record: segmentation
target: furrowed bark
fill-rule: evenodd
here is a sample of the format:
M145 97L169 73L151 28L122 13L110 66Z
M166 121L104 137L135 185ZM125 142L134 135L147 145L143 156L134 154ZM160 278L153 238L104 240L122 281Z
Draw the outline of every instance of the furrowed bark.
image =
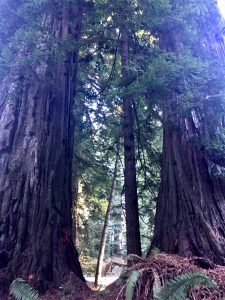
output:
M11 71L3 81L0 87L1 100L0 105L0 271L3 275L0 282L8 283L17 276L31 279L45 289L50 281L57 285L69 272L74 272L80 279L84 280L78 259L78 255L72 237L72 220L71 216L72 200L71 184L74 122L72 111L76 87L78 47L74 50L64 50L62 59L54 63L48 62L36 70L42 78L27 78L20 69ZM67 4L62 7L59 17L48 16L50 35L62 39L71 37L78 43L81 30L81 20L82 14L80 4Z
M224 129L224 122L216 118L214 123L213 106L207 106L206 97L203 101L200 108L193 107L189 113L185 115L178 111L176 107L178 105L177 92L171 89L171 94L165 105L163 121L164 132L163 139L163 152L161 176L161 184L157 203L155 223L155 230L150 251L154 247L168 253L176 253L185 256L198 256L216 264L225 265L225 180L224 175L220 176L217 171L224 169L225 165L224 157L216 158L210 149L210 140L220 134ZM215 18L211 18L212 9L205 18L206 27L199 27L207 33L199 37L198 51L193 54L216 62L216 58L223 62L225 56L223 39L219 41L216 35L220 29ZM178 37L173 32L174 36L161 37L160 47L166 51L175 52L179 58L179 51L182 46L182 37ZM202 140L209 140L209 147L205 146ZM201 141L194 144L194 140ZM224 71L221 76L224 80Z
M136 167L135 151L134 130L134 120L132 102L132 97L126 90L126 94L123 95L123 107L124 119L123 123L124 141L124 154L125 170L124 175L125 185L125 199L126 221L127 252L127 254L135 254L141 256L140 228L139 225L138 199L137 194ZM128 57L129 53L128 46L128 35L126 30L122 30L121 37L121 44L120 51L122 67L122 79L126 87L126 85L129 79L128 66Z
M225 217L224 213L225 209L225 182L224 178L214 177L209 171L209 166L210 162L207 154L205 150L192 145L188 136L191 132L195 131L194 125L191 119L187 120L189 125L188 131L183 135L168 119L168 115L164 114L164 125L162 173L162 179L156 213L156 220L154 236L152 243L152 247L156 247L165 252L170 253L177 253L184 256L199 256L208 259L217 264L225 264L224 256L225 254L225 240L224 225ZM185 120L181 116L180 123Z

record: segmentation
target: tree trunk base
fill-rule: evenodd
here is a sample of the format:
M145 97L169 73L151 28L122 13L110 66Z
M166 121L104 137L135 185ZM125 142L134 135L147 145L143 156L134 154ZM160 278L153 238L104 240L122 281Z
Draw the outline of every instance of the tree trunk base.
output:
M61 300L65 295L67 300L74 299L81 299L83 300L88 298L91 292L85 282L78 278L75 274L71 272L68 276L66 276L58 286L58 287L53 286L51 282L45 291L39 291L42 300L50 300L52 299L57 300ZM2 277L3 274L0 273L0 299L3 300L9 300L13 299L9 295L9 286L8 281L4 281ZM32 287L37 289L38 288L32 280L28 281Z
M106 289L112 291L103 299L107 300L116 299L120 300L124 299L126 288L123 289L124 285L129 277L131 272L134 270L141 270L141 274L136 284L134 295L132 299L137 300L153 300L153 286L163 286L169 280L179 275L187 273L199 272L211 278L216 282L218 289L202 287L189 291L188 295L188 299L193 300L200 300L204 299L211 300L221 300L225 295L225 267L215 266L215 268L206 270L196 265L197 260L201 260L201 258L194 257L190 258L185 258L178 255L172 255L162 253L155 255L153 255L133 265L129 268L126 276L111 285ZM97 299L97 298L88 298L88 300Z

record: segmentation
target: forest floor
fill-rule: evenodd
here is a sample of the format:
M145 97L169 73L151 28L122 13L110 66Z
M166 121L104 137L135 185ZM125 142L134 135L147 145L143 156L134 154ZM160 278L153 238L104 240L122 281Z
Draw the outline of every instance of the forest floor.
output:
M71 278L63 286L64 293L60 292L60 298L59 295L59 291L55 294L51 292L40 299L45 300L57 299L76 300L125 300L126 283L130 273L134 270L139 270L141 275L138 280L133 299L141 300L152 299L152 293L153 285L163 285L166 281L175 277L181 274L195 272L200 272L212 278L216 283L218 287L213 289L212 288L202 287L189 291L188 299L193 300L222 300L225 296L225 266L215 266L211 268L210 263L206 260L195 257L191 258L184 258L177 255L169 255L161 253L147 258L141 258L128 268L124 274L113 283L101 290L95 290L94 288L90 288L83 285L77 285L77 280ZM204 267L199 267L200 264Z
M217 283L217 288L212 289L202 286L196 289L189 291L188 299L193 300L221 300L225 299L225 266L212 266L209 261L196 257L188 258L184 258L177 255L170 255L162 253L146 258L138 258L131 266L126 269L116 281L105 287L96 290L91 284L90 286L79 280L72 274L64 281L59 289L53 289L41 297L41 300L126 300L125 293L127 280L133 270L137 270L140 272L140 276L137 282L133 299L142 300L153 300L152 295L153 286L158 285L156 286L164 285L165 282L181 274L196 272L200 272L212 278Z
M188 258L184 258L177 255L170 255L161 253L147 258L141 259L137 262L127 269L127 275L122 280L120 279L110 285L98 295L91 295L84 299L93 300L98 300L102 299L107 300L122 300L126 299L125 294L127 279L132 270L139 270L141 274L138 281L133 299L142 300L153 300L152 295L153 285L164 285L165 282L177 276L185 273L200 272L213 279L218 287L214 289L201 286L201 287L189 291L188 299L193 300L223 300L225 296L225 266L214 266L212 269L209 261L196 257ZM200 264L204 267L199 267Z

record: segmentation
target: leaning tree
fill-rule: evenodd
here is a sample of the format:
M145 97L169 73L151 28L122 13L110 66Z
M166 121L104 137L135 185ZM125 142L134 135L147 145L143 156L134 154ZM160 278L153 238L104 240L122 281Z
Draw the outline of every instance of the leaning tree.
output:
M186 256L197 256L204 257L218 264L225 264L225 171L224 124L225 103L224 82L224 39L222 31L223 26L222 21L214 1L185 1L181 4L177 1L171 1L167 8L170 12L168 14L168 28L158 32L159 45L162 50L168 54L167 59L174 67L170 76L167 95L164 102L163 115L163 125L164 129L161 180L161 185L157 204L155 229L152 246L169 253L176 253Z
M1 41L0 52L1 75L0 82L0 277L1 285L10 282L15 275L32 279L43 287L46 282L59 283L65 275L73 271L78 278L83 278L71 232L72 228L71 211L72 202L71 183L71 168L74 124L72 110L75 95L78 54L78 46L81 29L81 1L53 1L47 0L37 1L3 0L0 5L0 37Z

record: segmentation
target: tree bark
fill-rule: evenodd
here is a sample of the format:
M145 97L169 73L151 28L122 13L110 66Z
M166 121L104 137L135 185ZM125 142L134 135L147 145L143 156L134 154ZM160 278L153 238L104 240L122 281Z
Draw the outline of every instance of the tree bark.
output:
M207 138L210 146L210 139L218 133L222 128L219 117L215 118L213 110L216 104L210 106L203 102L200 109L193 108L189 114L183 114L177 110L177 96L175 91L171 91L171 97L166 103L166 108L163 113L164 117L163 122L164 131L163 140L163 151L161 177L161 184L156 208L155 227L154 235L150 250L155 247L167 253L175 253L185 256L198 256L217 264L225 265L225 178L212 171L214 169L219 170L224 169L225 165L224 157L215 158L211 150L205 146L203 142L194 143L193 140L200 141ZM216 28L216 22L214 18L207 30L207 25L202 27L207 34L200 38L199 46L197 54L204 57L207 53L207 59L215 60L215 48L217 58L224 58L224 46L219 44L215 39L215 32L210 36L210 32L212 25ZM181 37L171 38L168 34L166 39L161 39L161 47L167 51L176 51L179 58L179 45L183 45ZM171 41L178 40L179 43L171 45ZM206 23L211 13L206 16ZM212 91L208 91L209 95Z
M128 40L128 36L127 31L123 29L121 33L121 40L120 51L122 67L122 79L126 90L123 95L123 107L124 119L123 123L124 141L124 155L125 169L124 173L125 187L125 199L126 221L127 252L127 254L135 254L141 256L141 250L140 231L139 222L138 201L137 192L136 169L135 149L134 130L134 120L132 102L132 96L129 94L127 85L129 80L128 65L129 46Z
M107 240L109 224L110 219L110 215L112 208L113 201L115 196L116 184L117 175L118 171L119 157L119 140L117 143L116 157L114 169L112 184L110 194L108 205L105 217L101 240L99 252L96 269L95 280L95 287L98 287L102 272L103 262L105 250Z
M72 110L75 95L78 53L78 47L74 50L64 50L62 59L55 63L50 62L36 70L44 79L30 78L26 77L21 69L11 71L1 84L0 89L1 98L0 109L0 272L4 277L0 278L1 284L8 283L15 277L31 278L43 288L47 287L47 281L58 285L64 277L72 271L80 278L84 280L78 259L78 255L72 239L72 220L71 215L72 201L71 180L72 170L73 136L74 124ZM82 12L79 4L66 4L62 6L59 16L48 16L49 24L49 31L51 36L61 40L70 36L78 43L80 37Z
M209 164L210 164L209 158L205 150L193 145L190 140L190 133L194 134L196 129L192 120L180 118L180 127L185 120L189 127L185 133L178 129L168 120L168 116L165 113L164 120L164 126L162 172L162 178L159 196L156 211L156 219L154 237L152 243L152 247L156 247L165 252L170 253L176 253L185 256L198 256L207 258L215 263L225 265L225 240L224 225L225 217L224 213L225 209L225 182L224 178L214 177L210 172Z

